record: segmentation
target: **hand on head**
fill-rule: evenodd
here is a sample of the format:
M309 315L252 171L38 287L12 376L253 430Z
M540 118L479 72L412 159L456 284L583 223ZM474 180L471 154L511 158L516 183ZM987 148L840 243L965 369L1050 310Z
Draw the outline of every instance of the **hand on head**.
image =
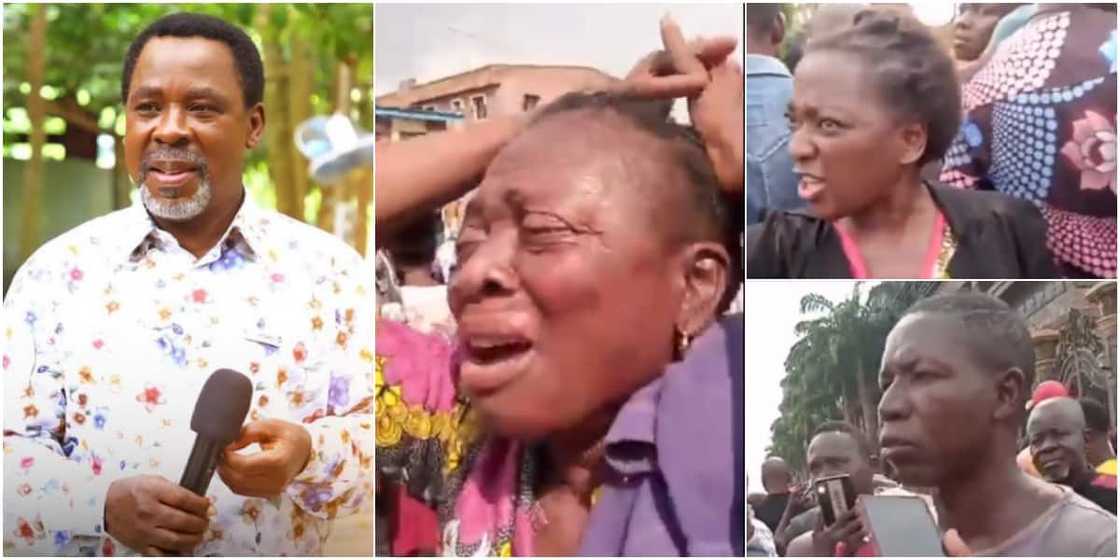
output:
M630 70L625 79L613 84L611 92L651 100L698 96L710 83L709 70L724 63L737 46L737 40L731 37L698 38L686 43L679 27L671 18L666 17L661 23L661 35L664 49L647 54Z
M654 100L670 100L680 97L688 98L692 124L703 139L721 186L731 193L741 193L743 188L743 121L744 85L742 69L729 57L737 46L737 40L731 37L698 38L688 43L676 22L667 16L661 22L660 32L664 49L650 54L640 60L624 80L614 83L614 93Z
M272 497L280 494L285 488L305 467L311 456L311 437L302 425L274 419L250 422L243 427L239 439L226 448L218 473L224 483L236 494L255 497ZM245 454L236 452L254 443L259 444L261 452Z

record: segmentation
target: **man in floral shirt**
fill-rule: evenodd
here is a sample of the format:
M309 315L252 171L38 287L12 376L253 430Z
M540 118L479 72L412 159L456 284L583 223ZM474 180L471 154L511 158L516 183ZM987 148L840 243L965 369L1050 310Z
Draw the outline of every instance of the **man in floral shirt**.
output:
M360 255L329 234L253 205L240 181L245 152L258 144L264 125L262 64L255 46L242 31L216 18L178 13L153 23L133 41L124 64L122 93L127 113L125 157L130 176L140 189L141 203L85 223L42 246L17 273L3 307L4 441L4 551L37 554L90 554L307 555L320 553L333 518L361 507L372 495L373 286ZM205 498L177 486L195 437L188 424L204 380L219 367L247 374L254 386L252 408L239 440L227 449Z

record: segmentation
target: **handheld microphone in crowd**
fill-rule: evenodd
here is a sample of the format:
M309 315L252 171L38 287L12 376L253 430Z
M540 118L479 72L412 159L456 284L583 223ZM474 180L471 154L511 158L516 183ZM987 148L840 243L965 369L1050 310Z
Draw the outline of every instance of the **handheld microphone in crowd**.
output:
M237 439L251 404L253 390L251 382L244 374L228 369L218 369L205 381L192 414L190 427L197 435L180 482L181 486L199 495L204 496L222 455L224 448Z

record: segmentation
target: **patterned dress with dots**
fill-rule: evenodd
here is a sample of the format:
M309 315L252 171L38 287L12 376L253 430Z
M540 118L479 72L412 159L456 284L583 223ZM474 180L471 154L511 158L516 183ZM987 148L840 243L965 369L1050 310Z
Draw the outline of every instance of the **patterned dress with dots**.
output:
M1097 8L1072 5L1043 9L1010 38L1003 42L978 72L962 86L964 121L945 157L941 180L956 187L996 190L1037 204L1048 223L1047 243L1065 276L1116 278L1116 13Z

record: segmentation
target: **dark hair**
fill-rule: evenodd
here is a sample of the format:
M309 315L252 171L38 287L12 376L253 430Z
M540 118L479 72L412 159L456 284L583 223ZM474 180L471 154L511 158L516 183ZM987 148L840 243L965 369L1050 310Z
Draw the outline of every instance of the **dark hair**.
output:
M994 7L1001 18L1007 15L1025 4L1023 3L960 3L958 6L958 14L969 8Z
M413 267L430 266L436 256L442 224L440 212L436 211L426 213L405 225L399 230L395 232L385 244L385 249L390 255L395 265Z
M779 17L782 12L783 4L752 4L746 11L746 26L751 30L758 33L767 33L773 31Z
M790 73L794 73L798 64L804 55L805 44L807 40L807 36L804 30L799 30L792 38L787 41L784 55L782 61L786 66Z
M239 78L245 108L250 108L263 100L264 74L260 54L255 45L247 34L239 28L219 18L207 15L191 13L175 13L156 20L141 32L130 45L124 61L121 83L122 102L127 103L132 75L137 61L143 48L149 40L155 37L200 37L224 43L230 50Z
M639 131L664 141L671 149L674 157L667 160L657 160L681 169L687 179L684 186L688 188L685 198L689 207L673 211L680 216L683 241L706 239L719 241L726 249L731 259L727 286L719 307L721 314L738 292L738 279L742 277L742 251L739 245L739 236L744 223L743 204L724 194L719 185L715 171L699 136L692 128L677 124L668 119L671 102L652 102L604 92L589 93L573 92L562 96L540 110L528 126L532 126L557 115L579 111L612 113Z
M916 302L902 316L925 313L946 315L958 321L964 332L963 339L968 341L972 356L980 360L982 366L993 372L1001 372L1011 368L1017 368L1025 374L1025 383L1021 397L1023 406L1030 397L1030 391L1035 375L1035 355L1030 334L1024 318L1003 301L989 294L968 292L933 296Z
M846 434L853 439L857 446L860 453L866 458L870 460L876 454L867 437L857 428L848 422L840 421L828 421L818 426L810 436L810 442L818 436L827 433L841 433Z
M956 134L962 118L960 87L953 61L926 27L914 18L880 9L867 9L855 14L852 25L834 33L811 37L805 48L805 55L822 51L841 51L863 59L884 104L889 110L905 118L912 118L927 126L927 146L918 162L919 166L942 157Z
M1093 398L1085 397L1078 400L1082 409L1085 420L1086 427L1090 430L1105 434L1109 433L1111 426L1108 410L1101 402Z

